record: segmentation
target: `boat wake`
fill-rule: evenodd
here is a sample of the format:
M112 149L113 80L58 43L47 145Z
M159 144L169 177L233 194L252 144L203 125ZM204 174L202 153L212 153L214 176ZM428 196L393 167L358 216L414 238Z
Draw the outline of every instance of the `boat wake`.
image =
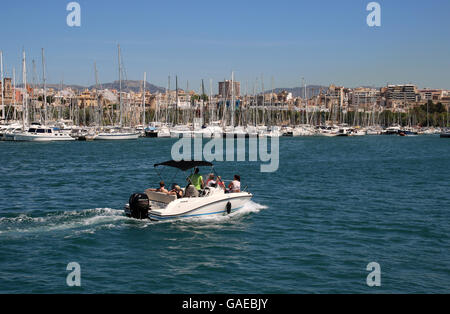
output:
M128 227L145 228L155 225L178 222L176 221L152 222L132 219L125 216L123 210L107 208L97 208L78 211L55 212L44 214L38 212L26 214L9 214L4 217L0 217L0 236L10 236L33 235L43 233L69 233L67 236L90 233L94 233L99 230ZM238 220L253 213L257 213L267 207L251 201L244 205L242 209L229 215L210 217L196 217L179 220L184 222L191 223L199 222L203 223L220 223Z
M109 208L98 208L79 211L53 212L45 215L45 216L33 213L16 215L10 214L9 217L0 217L0 235L8 235L33 234L45 232L55 232L69 230L73 230L77 233L92 233L101 228L110 228L118 225L127 219L123 215L123 211Z

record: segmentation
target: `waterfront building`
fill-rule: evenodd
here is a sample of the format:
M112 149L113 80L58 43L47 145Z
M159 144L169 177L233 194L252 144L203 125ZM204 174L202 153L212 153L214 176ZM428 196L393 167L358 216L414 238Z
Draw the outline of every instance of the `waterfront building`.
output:
M420 97L420 101L425 102L430 101L430 100L434 103L436 103L440 101L444 95L444 91L440 89L421 89L423 90L419 90Z
M225 97L230 98L232 95L232 81L230 80L226 80L223 82L219 82L218 84L218 88L219 96L221 97ZM240 82L234 81L234 96L236 97L240 97Z
M360 107L367 108L372 106L376 103L378 98L380 95L380 91L376 89L370 88L360 87L352 90L351 94L352 104L353 107Z
M417 86L412 84L403 84L399 85L388 85L385 91L386 103L387 101L387 106L391 106L393 107L402 105L411 104L415 103L419 101L420 95L418 91Z
M0 102L1 104L2 98L5 105L9 105L9 104L13 103L13 90L11 80L12 82L11 78L4 78L4 82L1 82L1 79L0 82L0 90L4 90L3 91L3 94L0 95ZM2 89L2 85L3 85L3 89Z

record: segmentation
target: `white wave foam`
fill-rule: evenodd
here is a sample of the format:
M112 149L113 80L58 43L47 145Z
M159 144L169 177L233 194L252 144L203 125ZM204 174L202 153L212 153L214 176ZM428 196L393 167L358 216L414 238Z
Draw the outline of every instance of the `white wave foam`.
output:
M0 232L5 233L22 233L45 232L92 227L107 225L113 225L118 221L127 219L123 215L123 211L109 208L97 208L95 209L89 209L81 211L68 211L60 213L51 213L43 217L33 217L26 214L22 214L16 217L4 217L0 218Z
M16 234L50 232L69 230L75 230L70 236L82 234L93 233L100 229L113 229L121 226L123 222L131 222L131 226L138 228L146 228L156 224L183 222L199 222L203 224L215 225L219 225L225 222L236 221L250 214L259 212L267 207L249 200L240 210L229 215L208 217L195 217L171 221L155 222L136 220L128 218L124 215L122 210L118 210L109 208L98 208L79 211L70 211L50 213L45 216L35 217L25 214L21 214L16 217L0 217L0 235L14 233Z
M212 227L215 225L218 227L222 227L222 224L226 222L240 221L243 218L253 213L259 213L261 210L269 208L268 207L257 203L253 201L249 201L239 210L228 215L201 216L188 218L184 218L176 220L157 222L160 223L188 223L186 224L193 223L201 224L207 227Z

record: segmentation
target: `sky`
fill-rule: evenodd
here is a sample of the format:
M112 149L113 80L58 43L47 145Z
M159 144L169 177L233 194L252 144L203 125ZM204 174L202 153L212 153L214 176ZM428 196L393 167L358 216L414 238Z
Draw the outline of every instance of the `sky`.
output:
M167 0L161 1L145 0L77 0L81 8L81 27L69 27L66 22L68 0L5 1L0 8L0 48L3 52L6 73L10 77L14 66L17 80L22 80L21 52L24 48L27 55L28 79L33 77L31 62L35 59L37 75L42 78L41 48L45 49L48 82L88 86L95 84L94 62L96 61L100 83L118 80L117 43L121 45L122 56L127 79L140 80L147 71L147 82L163 87L167 87L168 75L172 77L172 88L177 74L180 88L200 89L202 78L207 88L211 78L217 91L217 81L231 78L232 70L242 89L252 91L255 84L260 88L263 79L265 89L300 86L304 76L306 84L326 85L335 84L351 87L364 86L380 87L388 84L413 83L421 87L450 89L450 0L391 0L377 1L381 6L381 26L371 28L366 24L368 0L317 0L313 1L291 0L189 0Z

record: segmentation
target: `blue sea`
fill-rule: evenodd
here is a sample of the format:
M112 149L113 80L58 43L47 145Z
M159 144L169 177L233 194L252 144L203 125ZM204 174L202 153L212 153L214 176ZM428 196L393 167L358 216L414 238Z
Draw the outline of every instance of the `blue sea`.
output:
M171 159L172 139L143 139L119 142L20 143L0 142L0 293L310 293L450 293L450 141L436 136L401 137L382 136L344 138L280 138L280 169L274 173L261 173L259 162L217 162L214 169L227 179L238 173L255 198L241 210L229 216L156 223L125 218L122 209L131 194L156 185L161 180L153 164ZM81 287L70 287L66 284L67 264L77 262L81 269ZM375 262L380 265L381 287L369 287L367 264ZM171 170L163 170L161 175L173 180Z

